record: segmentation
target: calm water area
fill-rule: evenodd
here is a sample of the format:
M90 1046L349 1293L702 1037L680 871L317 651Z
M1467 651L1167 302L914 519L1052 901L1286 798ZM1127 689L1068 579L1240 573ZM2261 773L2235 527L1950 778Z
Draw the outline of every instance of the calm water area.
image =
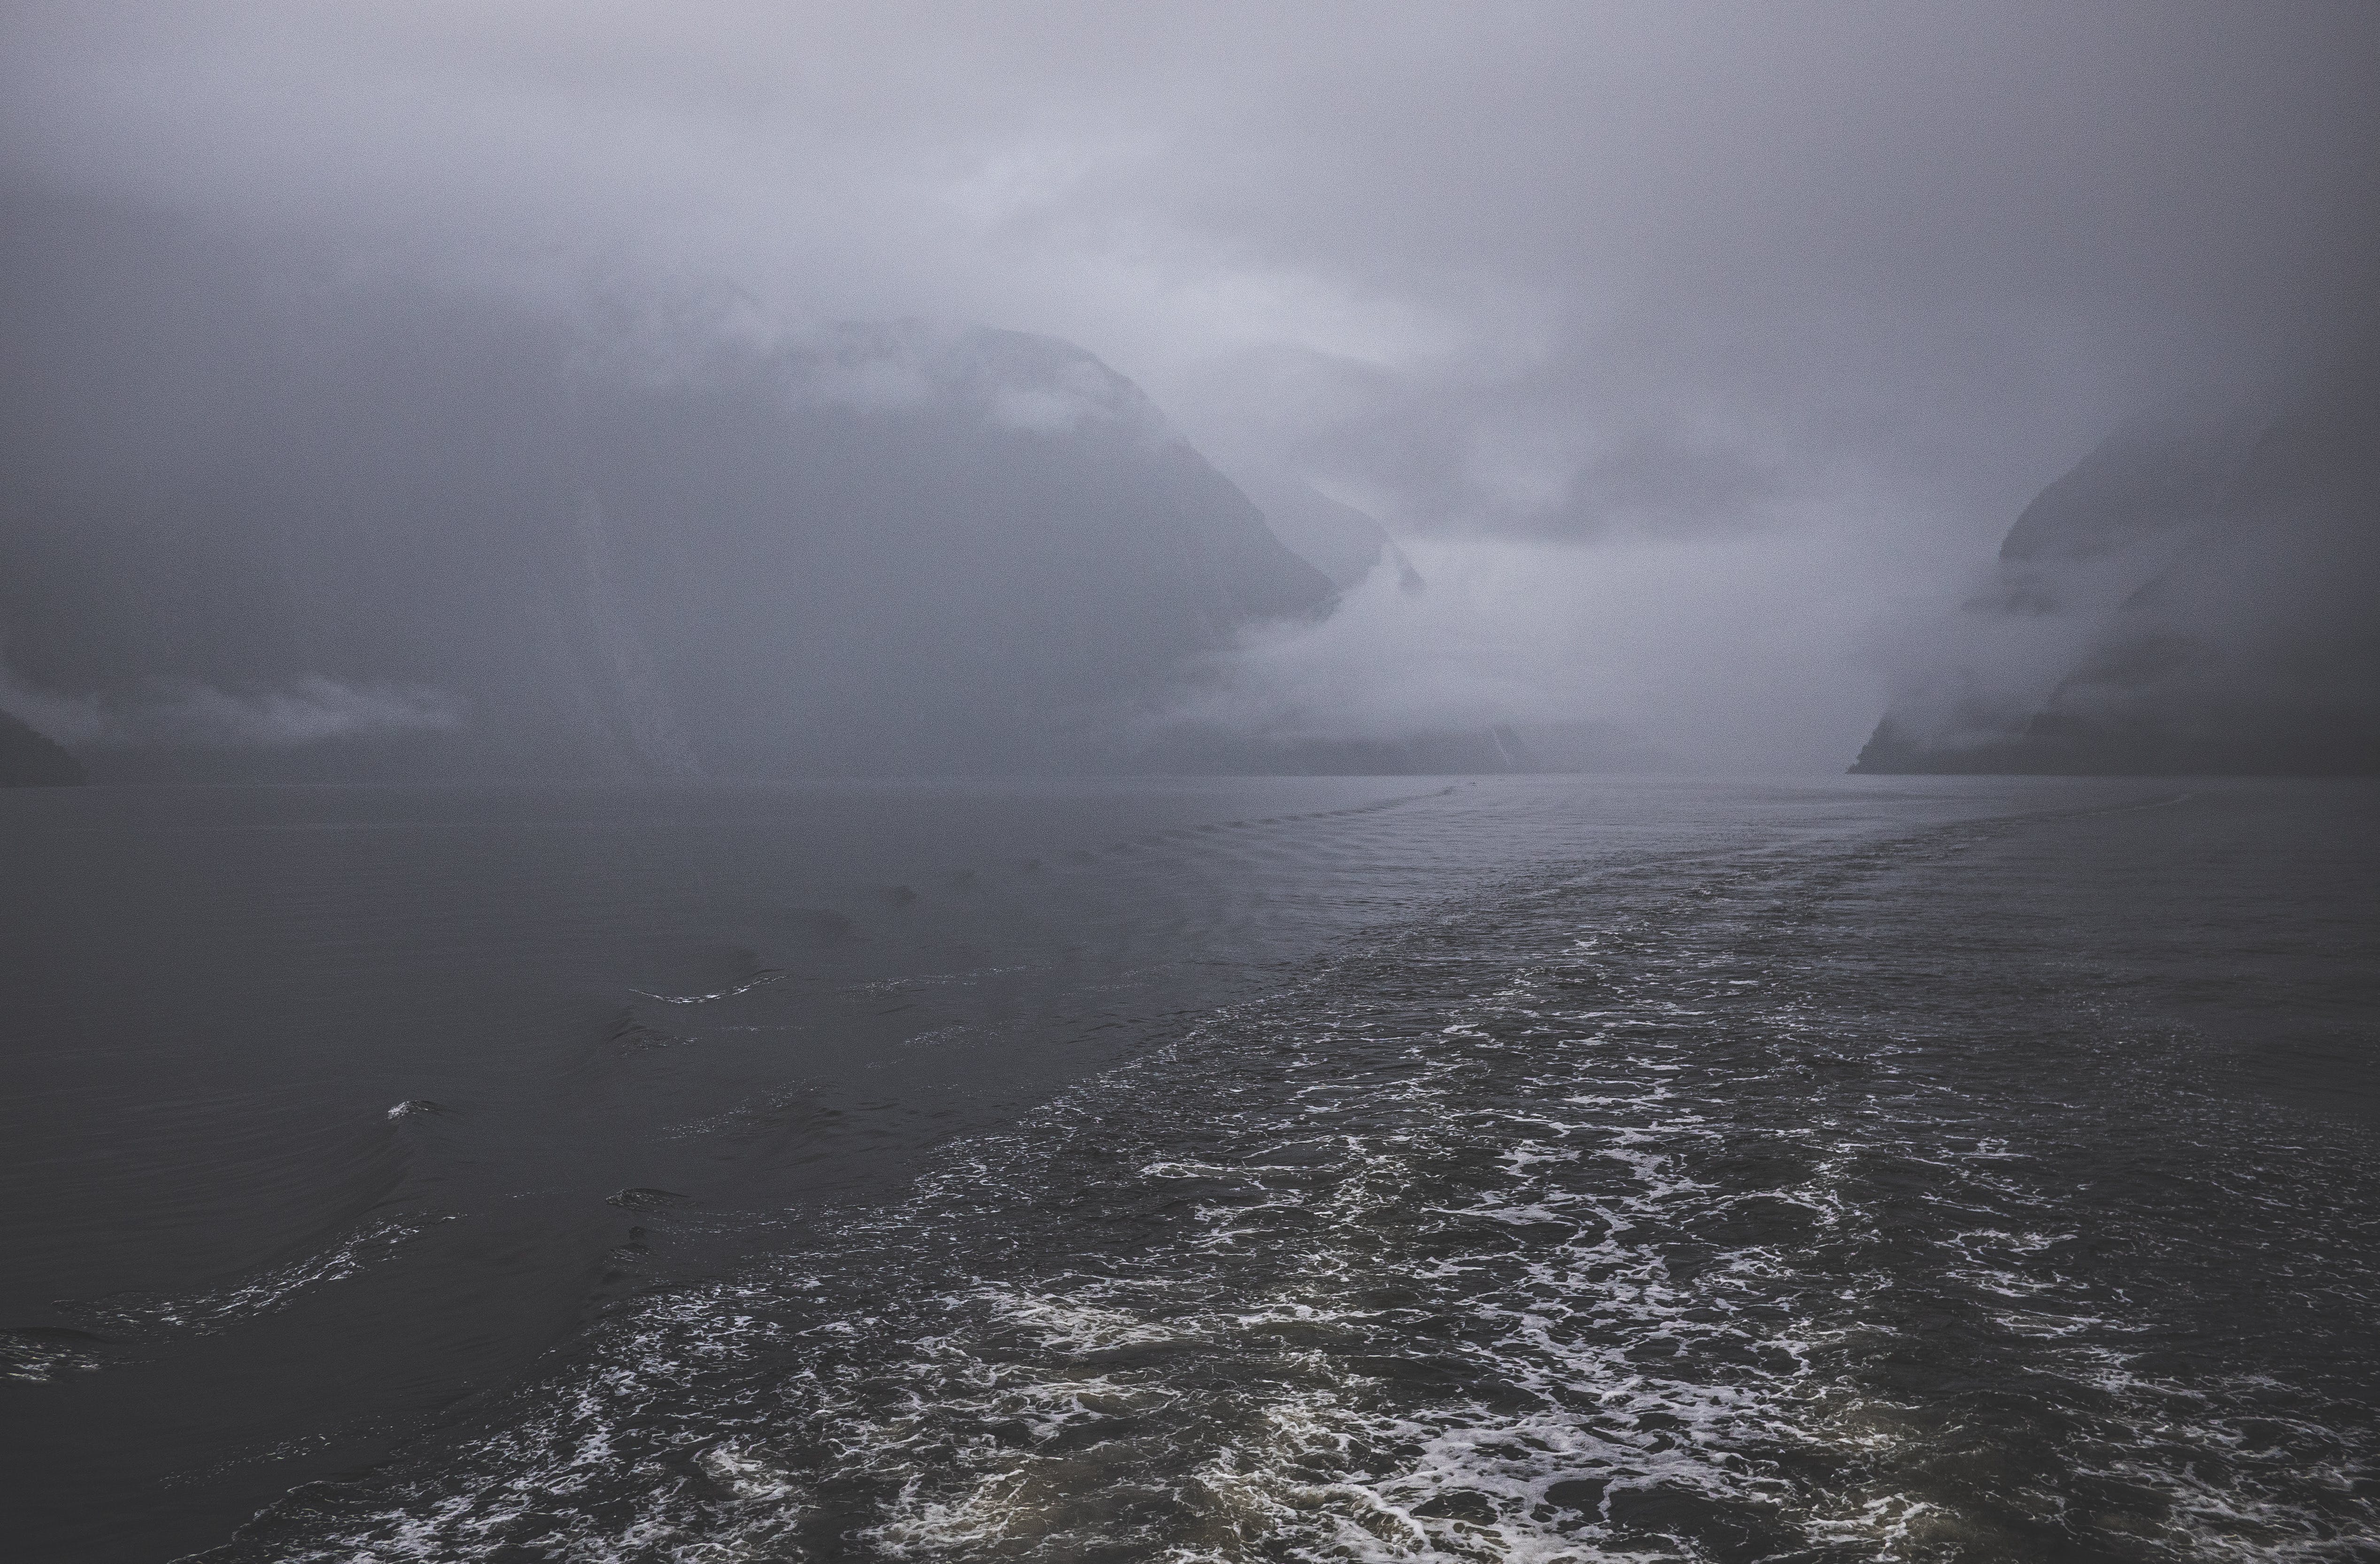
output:
M1959 778L1758 781L1500 777L1080 780L730 787L108 788L0 792L1 1393L9 1557L30 1560L1429 1559L2380 1559L2380 789L2368 782Z

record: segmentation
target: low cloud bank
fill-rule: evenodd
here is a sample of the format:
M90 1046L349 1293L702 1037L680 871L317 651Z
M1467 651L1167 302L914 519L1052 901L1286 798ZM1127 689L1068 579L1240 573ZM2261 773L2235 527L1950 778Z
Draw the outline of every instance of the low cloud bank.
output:
M463 703L444 692L422 686L379 683L349 683L321 674L306 674L276 687L230 691L201 684L130 697L67 695L48 691L0 669L0 707L55 741L77 747L116 748L167 746L226 749L291 749L327 742L453 731L464 722Z
M1881 520L1839 516L1778 538L1676 540L1593 551L1503 540L1418 540L1404 545L1427 590L1408 591L1392 565L1376 568L1325 622L1258 628L1202 665L1187 694L1149 721L1151 732L1209 732L1285 743L1348 744L1501 728L1571 736L1544 758L1556 768L1790 772L1839 772L1874 721L1882 680L1844 674L1874 633L1861 608L1883 569L1912 592L1935 564L1876 545Z

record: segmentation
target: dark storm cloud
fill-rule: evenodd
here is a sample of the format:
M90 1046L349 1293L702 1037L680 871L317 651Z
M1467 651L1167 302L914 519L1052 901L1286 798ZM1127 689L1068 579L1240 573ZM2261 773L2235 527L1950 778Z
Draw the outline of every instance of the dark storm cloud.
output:
M1416 539L1691 549L1662 622L1724 637L1781 591L1810 603L1797 636L1814 752L1851 736L1875 697L1841 670L1867 619L1988 548L2026 498L2122 418L2181 387L2258 376L2365 310L2374 285L2376 11L2367 5L807 6L479 4L17 8L7 25L5 129L16 175L167 201L265 233L308 234L352 268L412 271L577 309L587 303L763 337L820 320L929 315L1050 333L1083 344L1144 384L1188 435L1227 467L1294 472ZM1538 615L1539 666L1498 665L1538 707L1582 665L1627 661L1609 637L1646 633L1616 603L1585 639L1555 602L1487 596L1479 613ZM1682 654L1647 673L1621 717L1716 700ZM1798 555L1728 540L1813 539ZM1525 577L1480 555L1474 579Z

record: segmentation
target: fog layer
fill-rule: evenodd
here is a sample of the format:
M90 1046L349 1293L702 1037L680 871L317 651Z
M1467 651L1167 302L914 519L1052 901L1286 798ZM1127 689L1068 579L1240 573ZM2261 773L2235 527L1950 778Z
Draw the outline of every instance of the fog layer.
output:
M485 384L463 403L424 380L297 399L342 409L298 445L392 466L335 503L278 499L283 529L241 575L262 581L401 491L444 500L477 479L468 458L406 490L442 418L464 453L551 394L506 377L686 378L686 365L768 364L851 321L937 321L944 343L984 326L1064 343L1148 394L1164 427L1252 490L1313 493L1378 519L1402 558L1358 579L1354 547L1314 561L1348 588L1338 613L1285 630L1272 606L1155 633L1132 682L1034 685L1035 711L1115 709L1275 743L1351 744L1530 723L1636 764L1818 770L1848 760L1883 707L1960 661L1936 637L2028 499L2119 427L2190 391L2310 382L2374 297L2375 11L2362 5L1688 6L675 6L499 5L15 7L0 63L8 173L55 204L176 213L318 302L279 321L279 346L152 350L224 316L202 268L173 304L91 327L85 348L148 398L208 410L208 386L271 360L286 386L378 358L333 298L398 297L484 321ZM194 658L108 699L28 662L54 593L18 589L0 626L16 660L10 707L103 746L168 734L219 746L317 731L472 734L492 709L456 675L298 656L268 679ZM41 522L43 536L142 537L112 561L172 561L207 524L160 517L254 514L254 445L220 445L233 491L164 503L166 422L128 415L113 391L111 434L60 416L42 436L57 467L144 475L150 500ZM873 671L947 731L1003 700L953 657ZM1126 567L1024 552L985 600L1075 570L1126 621ZM728 413L681 389L599 443L615 455ZM742 635L774 612L747 554L699 636ZM577 471L536 491L474 489L473 506L581 513ZM1075 416L1048 389L968 415L1011 434ZM1988 661L2057 666L2075 637L2041 615ZM907 556L887 541L866 588L931 619ZM471 580L491 529L455 519L448 568ZM809 646L795 684L831 705L835 652ZM296 579L377 570L343 541ZM873 431L866 393L808 404ZM413 551L397 550L386 588L427 593ZM139 236L79 239L102 275ZM2205 621L2257 634L2248 597Z
M1224 652L1241 627L1325 612L1333 591L1126 382L1074 346L1021 333L904 323L818 329L770 346L605 330L379 281L315 283L169 219L32 199L12 203L0 519L9 703L37 726L84 749L102 776L760 775L1081 769L1129 763L1128 731L1189 659Z
M2016 522L1980 589L1896 660L1897 698L1860 759L1861 770L1937 771L2380 773L2380 349L2350 341L2326 370L2231 406L2180 406L2119 430L2036 498Z

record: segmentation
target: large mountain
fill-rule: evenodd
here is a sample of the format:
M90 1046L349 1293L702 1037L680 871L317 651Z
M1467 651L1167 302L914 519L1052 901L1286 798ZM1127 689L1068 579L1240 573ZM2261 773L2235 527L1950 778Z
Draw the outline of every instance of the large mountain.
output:
M1159 697L1176 669L1253 621L1327 612L1331 584L1277 541L1252 503L1174 433L1133 385L1068 344L1010 333L906 323L834 326L762 344L633 321L562 319L285 259L275 265L190 224L19 194L9 198L0 307L0 702L113 778L775 775L1072 769L1112 760L1134 709Z
M1940 644L1907 665L1890 710L1852 770L1873 772L2360 774L2380 772L2380 354L2361 352L2285 396L2258 398L2222 413L2170 417L2119 430L2045 491L2015 522L1987 587L1965 603Z

